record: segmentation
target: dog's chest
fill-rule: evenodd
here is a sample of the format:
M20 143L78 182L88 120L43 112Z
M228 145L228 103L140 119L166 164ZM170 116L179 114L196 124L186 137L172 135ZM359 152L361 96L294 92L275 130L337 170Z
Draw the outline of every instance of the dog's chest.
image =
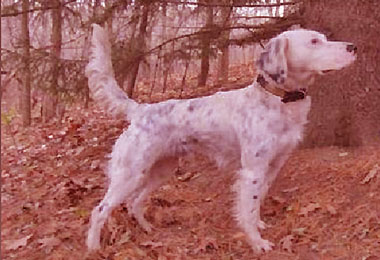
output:
M241 110L240 114L236 116L242 121L238 126L238 134L240 135L241 143L248 143L253 146L256 144L265 144L277 146L284 145L293 145L298 143L302 138L304 127L307 122L307 117L310 107L310 100L309 96L305 99L292 103L282 103L275 97L264 95L253 104L252 104L245 110Z

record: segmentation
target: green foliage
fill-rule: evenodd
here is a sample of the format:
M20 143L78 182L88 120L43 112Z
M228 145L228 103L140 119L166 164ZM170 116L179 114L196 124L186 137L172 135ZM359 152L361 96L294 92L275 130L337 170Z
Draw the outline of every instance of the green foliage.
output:
M74 60L60 59L57 66L55 66L55 62L49 53L42 49L31 49L30 67L32 76L31 80L33 88L37 88L56 96L61 100L68 102L72 102L77 99L82 98L86 93L87 82L84 73L83 74L86 62L81 60ZM12 68L16 70L16 77L19 75L22 75L22 56L17 49L14 51L5 50L3 49L1 53L2 59L2 69L6 71L10 70ZM54 72L58 75L58 85L52 85ZM17 78L21 80L20 76Z
M9 111L3 112L1 114L1 120L2 124L6 126L10 126L13 120L16 116L17 114L15 109L13 108L12 107Z

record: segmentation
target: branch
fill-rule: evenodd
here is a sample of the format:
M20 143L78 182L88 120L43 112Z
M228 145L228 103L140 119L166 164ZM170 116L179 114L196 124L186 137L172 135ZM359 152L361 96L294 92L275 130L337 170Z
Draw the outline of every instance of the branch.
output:
M208 29L204 29L193 33L186 34L173 38L167 40L147 51L142 55L149 55L156 51L160 49L164 46L172 42L180 40L180 39L189 38L205 34L209 34L211 38L213 34L214 35L218 35L220 32L228 30L242 29L246 30L250 32L250 36L239 39L230 39L228 44L238 45L240 46L254 42L258 42L262 40L270 39L271 38L280 32L290 27L291 25L302 22L301 18L295 15L296 16L288 16L287 18L279 19L276 23L257 25L251 25L239 24L227 27L213 27ZM251 31L254 30L254 32Z
M252 17L246 16L234 16L233 19L243 19L247 20L254 19L286 19L285 17L275 16L250 16Z
M205 7L259 7L268 8L282 6L294 5L298 4L303 1L301 0L295 0L292 2L281 3L273 4L211 4L199 2L187 1L164 0L157 0L157 2L173 4L182 5L195 5Z
M222 27L224 28L218 27L214 27L210 29L205 29L192 33L181 35L177 37L169 39L160 44L146 52L145 55L151 54L155 51L160 49L164 46L172 42L177 41L184 38L190 38L194 36L205 35L203 34L213 35L218 34L223 31L229 30L242 29L248 30L257 29L262 29L266 28L262 25L255 26L251 25L234 25L236 26Z
M8 13L1 13L1 18L6 17L11 17L20 15L25 13L29 13L39 11L44 11L53 9L57 9L59 7L55 6L51 6L47 7L38 7L31 9L30 9L27 11L20 11ZM66 5L77 1L75 0L69 0L69 1L62 4L62 7Z

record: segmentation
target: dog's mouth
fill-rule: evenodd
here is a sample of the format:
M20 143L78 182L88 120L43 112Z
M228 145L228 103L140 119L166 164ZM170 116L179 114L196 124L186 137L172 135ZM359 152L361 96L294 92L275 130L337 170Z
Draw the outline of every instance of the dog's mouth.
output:
M334 69L331 69L327 70L321 70L317 73L320 75L324 75L333 71L334 71Z

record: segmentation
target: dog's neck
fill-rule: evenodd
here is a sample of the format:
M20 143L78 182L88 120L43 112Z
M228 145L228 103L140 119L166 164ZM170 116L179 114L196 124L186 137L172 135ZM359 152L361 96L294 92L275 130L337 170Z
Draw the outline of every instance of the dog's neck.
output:
M266 91L276 96L280 97L283 103L296 102L296 101L304 99L306 96L306 89L301 89L292 91L288 91L278 87L277 85L272 79L265 75L265 73L259 73L256 79L256 82Z

